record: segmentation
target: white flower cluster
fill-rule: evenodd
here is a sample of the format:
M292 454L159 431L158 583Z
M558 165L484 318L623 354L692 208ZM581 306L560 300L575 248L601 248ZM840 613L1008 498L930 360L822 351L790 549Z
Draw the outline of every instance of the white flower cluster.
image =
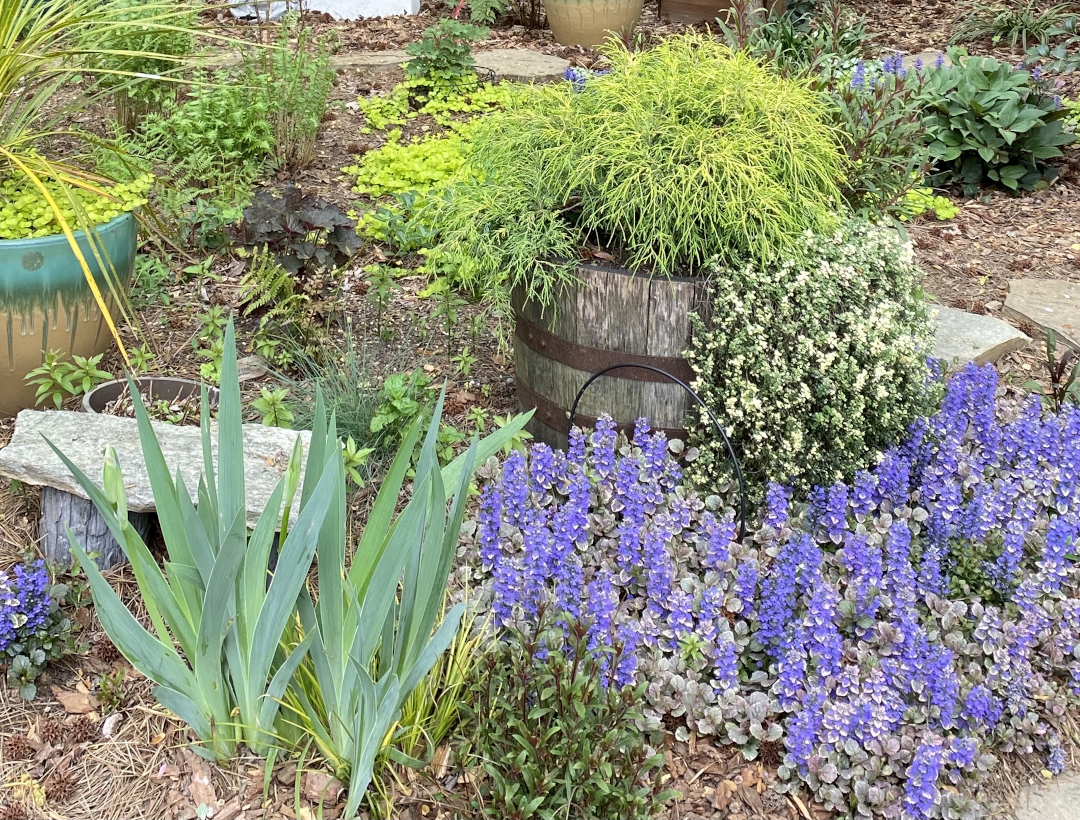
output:
M693 348L687 354L697 376L694 387L727 428L749 481L759 487L770 480L805 486L831 483L872 462L876 453L899 439L920 411L926 407L929 377L927 358L932 348L932 334L911 249L893 230L851 221L833 236L806 235L797 251L777 266L750 264L740 269L716 268L711 284L712 313L696 321ZM696 478L709 481L727 474L726 452L702 415L701 433L705 440Z

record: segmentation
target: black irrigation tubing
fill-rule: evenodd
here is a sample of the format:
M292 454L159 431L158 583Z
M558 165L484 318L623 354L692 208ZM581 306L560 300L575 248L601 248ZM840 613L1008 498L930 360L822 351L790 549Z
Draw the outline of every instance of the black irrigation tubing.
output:
M739 487L740 496L739 513L738 540L742 540L745 534L746 508L746 488L741 468L729 438L713 411L695 391L679 378L660 368L644 364L631 364L627 363L608 366L595 373L585 382L576 395L569 414L569 429L573 429L578 405L583 395L593 382L612 371L627 368L645 369L663 376L677 384L690 394L701 408L705 411L726 445L727 450L734 468Z

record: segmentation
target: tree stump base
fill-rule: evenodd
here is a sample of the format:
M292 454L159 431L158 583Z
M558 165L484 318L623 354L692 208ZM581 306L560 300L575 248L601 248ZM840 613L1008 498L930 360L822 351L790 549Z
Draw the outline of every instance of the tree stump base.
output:
M113 537L106 523L91 501L67 492L46 486L42 488L40 505L41 513L41 549L47 561L68 567L73 561L67 533L69 527L82 548L88 554L98 553L95 561L100 569L107 570L125 562L127 558L122 548ZM147 541L153 517L152 513L129 512L129 521L143 539Z

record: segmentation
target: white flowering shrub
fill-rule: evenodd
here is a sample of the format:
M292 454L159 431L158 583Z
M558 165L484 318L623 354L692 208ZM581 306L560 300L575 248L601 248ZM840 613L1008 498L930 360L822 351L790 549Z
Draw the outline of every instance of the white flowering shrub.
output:
M800 247L778 266L749 263L740 269L717 268L711 285L712 311L708 323L696 318L693 343L688 357L697 377L693 385L728 430L750 484L760 489L768 479L805 487L830 484L873 462L876 454L901 438L910 423L929 406L927 357L932 349L932 334L910 245L901 242L893 230L853 220L832 236L807 235ZM702 414L702 445L696 478L715 481L729 470L726 451Z

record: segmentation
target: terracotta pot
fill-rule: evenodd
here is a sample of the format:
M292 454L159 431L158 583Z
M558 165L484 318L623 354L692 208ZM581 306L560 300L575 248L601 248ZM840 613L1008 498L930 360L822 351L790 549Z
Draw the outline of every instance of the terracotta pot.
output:
M36 388L25 384L25 375L42 364L46 351L57 349L72 355L89 356L106 352L114 342L79 264L63 234L30 239L0 240L0 374L3 380L0 389L0 418L12 416L22 409L33 407ZM128 212L96 228L96 234L116 276L112 286L125 290L130 286L137 245L137 222ZM97 264L84 232L77 232L76 237L107 305L112 306L110 279Z
M544 0L547 18L556 39L560 44L593 47L603 44L611 35L624 36L631 34L641 16L643 0Z

